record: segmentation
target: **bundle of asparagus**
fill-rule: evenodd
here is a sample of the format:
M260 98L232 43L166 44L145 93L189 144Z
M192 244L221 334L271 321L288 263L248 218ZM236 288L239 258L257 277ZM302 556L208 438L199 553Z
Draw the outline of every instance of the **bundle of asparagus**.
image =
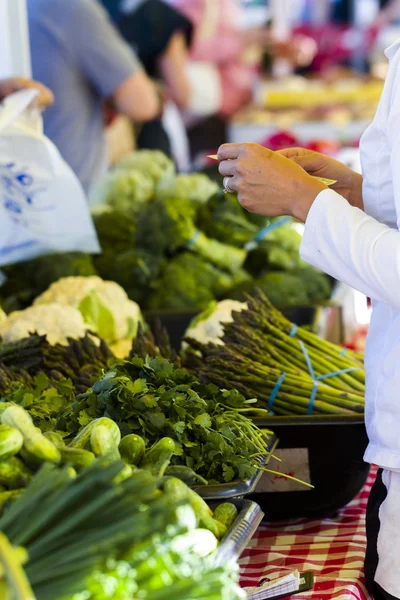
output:
M30 379L40 372L44 372L52 381L58 381L64 378L69 378L73 383L76 393L85 392L101 374L103 370L108 368L108 363L114 356L105 342L99 338L97 344L95 338L92 334L78 340L70 339L68 345L50 345L45 336L35 335L14 342L6 343L0 341L0 395L5 395L14 389L13 383L19 381L24 384L28 384Z
M364 413L365 376L362 363L358 356L331 343L302 328L297 328L276 309L262 293L258 292L254 297L248 299L248 309L235 314L233 322L224 325L223 345L203 344L191 339L186 340L193 351L186 356L186 366L196 372L202 381L211 382L223 388L236 388L247 398L257 398L260 407L267 408L277 415Z
M129 357L131 359L138 356L144 359L148 356L154 357L158 356L167 360L172 363L178 368L181 366L180 358L176 351L172 348L168 332L162 325L160 320L156 320L152 331L149 327L144 327L140 322L139 324L136 338L132 341L132 345Z

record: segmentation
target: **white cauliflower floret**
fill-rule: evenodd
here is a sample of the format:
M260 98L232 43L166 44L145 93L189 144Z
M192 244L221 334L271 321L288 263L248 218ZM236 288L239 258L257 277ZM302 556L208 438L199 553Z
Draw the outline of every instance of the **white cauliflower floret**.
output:
M7 317L6 313L3 311L1 307L0 308L0 323L2 323Z
M139 322L141 318L140 307L134 302L129 299L124 289L114 281L106 281L97 276L83 277L76 276L63 278L54 283L33 302L35 306L51 303L55 303L67 306L71 306L81 311L85 320L92 330L105 338L107 342L111 344L124 339L132 339L136 336ZM96 301L92 311L90 307L90 299Z
M224 300L216 304L211 305L210 308L205 311L193 320L186 332L185 337L194 339L204 344L213 343L217 345L224 345L222 339L224 333L223 324L233 322L232 312L240 312L247 309L247 304L238 301L230 300Z
M74 308L52 303L45 306L33 306L21 311L12 312L4 321L0 322L0 337L6 342L13 342L27 337L32 333L37 333L40 335L46 335L48 341L52 346L58 343L68 345L67 337L77 339L85 336L88 329L80 312Z

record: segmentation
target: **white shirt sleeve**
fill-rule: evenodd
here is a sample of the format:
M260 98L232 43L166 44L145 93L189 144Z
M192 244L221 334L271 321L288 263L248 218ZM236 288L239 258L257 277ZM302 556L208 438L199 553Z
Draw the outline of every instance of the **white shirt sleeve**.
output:
M341 196L332 190L325 190L318 195L309 212L300 251L301 257L307 262L365 294L374 300L385 302L395 308L400 310L400 232L380 223L359 209L353 207ZM400 201L400 187L398 200Z

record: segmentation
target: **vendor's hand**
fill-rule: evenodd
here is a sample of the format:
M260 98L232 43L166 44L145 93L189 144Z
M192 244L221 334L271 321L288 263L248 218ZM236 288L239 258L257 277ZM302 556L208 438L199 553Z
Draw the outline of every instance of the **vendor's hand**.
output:
M277 153L256 144L226 144L221 146L218 152L218 158L220 162L219 171L225 177L224 186L238 193L238 199L241 205L250 212L270 217L288 215L304 222L315 199L321 191L327 189L326 185L308 175L299 165Z
M11 78L10 79L0 80L0 100L13 93L24 89L28 89L32 88L38 90L39 94L36 99L36 102L39 108L43 109L53 104L54 100L54 96L50 90L42 84L29 79L19 77Z
M363 209L362 191L362 176L351 169L342 163L332 158L313 151L301 148L290 148L279 151L279 154L289 159L301 167L308 173L313 176L320 177L337 181L338 182L330 187L347 199L350 204L356 207Z

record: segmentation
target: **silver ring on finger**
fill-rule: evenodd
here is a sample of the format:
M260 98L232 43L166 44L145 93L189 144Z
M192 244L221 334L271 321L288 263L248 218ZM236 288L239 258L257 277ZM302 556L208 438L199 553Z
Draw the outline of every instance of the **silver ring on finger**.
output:
M229 184L231 177L224 177L223 181L223 185L224 189L223 188L224 193L234 193L234 189L233 191Z

